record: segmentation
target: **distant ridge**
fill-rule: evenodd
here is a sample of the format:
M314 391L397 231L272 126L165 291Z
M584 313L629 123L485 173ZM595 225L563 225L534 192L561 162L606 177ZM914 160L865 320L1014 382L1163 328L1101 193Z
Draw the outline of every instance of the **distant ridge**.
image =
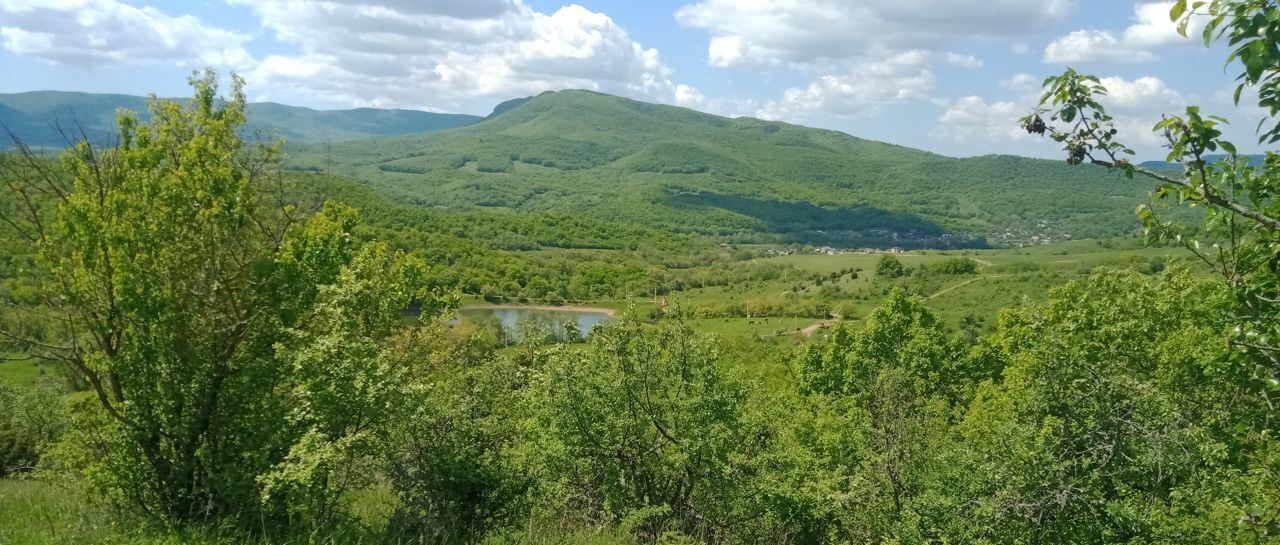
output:
M320 110L266 102L249 104L246 132L282 137L292 143L305 144L346 141L369 137L428 132L469 125L484 118L473 115L436 113L412 110L362 108L343 110ZM148 98L141 96L53 91L34 91L14 94L0 94L0 126L6 127L22 140L30 145L44 147L62 147L66 140L56 127L69 131L80 127L92 141L108 144L115 135L115 117L117 109L124 108L146 117ZM10 147L12 143L6 134L0 137L0 148Z
M1149 169L1158 170L1176 170L1180 171L1184 169L1181 164L1162 161L1146 161L1139 164L1138 166ZM1258 154L1241 156L1245 159L1248 165L1259 167L1263 166L1266 156ZM1212 162L1220 161L1227 156L1218 154L1216 155L1206 155L1205 160Z

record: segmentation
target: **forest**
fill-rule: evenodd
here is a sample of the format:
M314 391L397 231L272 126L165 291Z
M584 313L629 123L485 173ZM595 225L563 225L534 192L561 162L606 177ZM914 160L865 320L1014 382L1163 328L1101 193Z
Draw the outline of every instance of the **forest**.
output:
M1061 144L1066 161L929 158L991 186L912 195L906 188L818 201L812 179L872 184L870 172L897 172L915 190L938 182L910 166L839 164L855 174L781 172L806 165L806 154L886 145L784 124L722 118L583 92L559 92L503 105L484 121L422 135L382 137L335 146L331 168L317 149L250 137L245 80L208 70L192 75L190 100L151 99L145 115L121 110L112 146L85 139L57 152L19 142L0 159L0 544L541 544L1095 544L1280 543L1280 154L1259 162L1222 137L1221 120L1193 105L1155 126L1176 169L1139 165L1100 99L1108 92L1099 77L1069 69L1048 79L1022 130ZM1205 42L1230 46L1228 65L1259 98L1262 142L1280 142L1280 8L1270 2L1178 0L1168 18L1206 17ZM689 119L808 149L761 172L730 143L685 134L635 152L643 138L609 131L621 114L633 131ZM591 330L551 335L547 324L528 320L514 337L493 320L461 320L462 311L495 304L606 311L610 318ZM492 127L533 122L555 125L564 101L613 111L588 128L593 140L526 132L518 154ZM1118 219L1054 244L999 246L1019 215L1075 230L1127 208L1140 236ZM962 200L1017 181L990 175L1001 169L1027 169L1042 181L1019 198L954 214ZM815 246L812 234L844 226L847 246ZM622 200L586 185L612 172ZM530 173L524 182L487 185L486 176ZM666 186L671 176L702 176L685 191ZM421 191L412 177L425 177L445 191ZM1068 189L1073 199L1041 200ZM428 151L392 159L415 145Z

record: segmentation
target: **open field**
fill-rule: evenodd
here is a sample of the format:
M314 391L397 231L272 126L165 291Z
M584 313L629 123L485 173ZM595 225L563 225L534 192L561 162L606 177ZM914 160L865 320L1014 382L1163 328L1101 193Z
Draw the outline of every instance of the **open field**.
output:
M890 279L876 277L876 264L885 254L796 254L755 260L759 262L785 264L795 271L778 279L730 286L699 288L673 294L671 299L696 316L698 309L719 304L748 302L773 297L818 298L823 288L808 280L813 274L830 275L852 270L858 273L823 282L828 287L823 301L834 311L841 308L846 319L857 319L874 309L893 287L901 287L925 297L927 305L955 328L968 315L986 330L993 326L1001 309L1028 304L1043 299L1053 287L1085 278L1096 270L1133 268L1148 273L1178 262L1198 271L1202 266L1187 250L1177 247L1143 248L1135 241L1101 241L1085 240L1022 248L983 250L906 252L891 254L910 269L958 257L972 258L979 264L975 274L953 275L920 274ZM783 331L794 332L825 320L817 316L707 318L691 321L695 328L726 337L775 335Z
M42 374L42 367L35 362L28 359L10 360L0 359L0 382L6 382L12 384L31 384L39 380Z

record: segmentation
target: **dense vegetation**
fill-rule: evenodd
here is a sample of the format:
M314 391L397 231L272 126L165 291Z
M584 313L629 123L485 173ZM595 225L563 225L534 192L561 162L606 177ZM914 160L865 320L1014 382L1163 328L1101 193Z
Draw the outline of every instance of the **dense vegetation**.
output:
M1280 261L1277 155L1262 169L1246 165L1198 108L1161 123L1184 177L1134 167L1096 96L1104 91L1096 78L1071 71L1046 81L1047 94L1025 126L1065 144L1070 165L1087 162L1161 183L1155 201L1192 202L1209 210L1197 226L1154 206L1141 209L1150 242L1184 243L1200 267L1107 240L1000 253L974 250L835 256L780 247L735 249L692 236L565 213L446 212L409 207L337 177L277 171L278 147L245 143L239 131L248 115L239 79L221 100L213 73L196 78L191 102L153 101L148 122L123 114L118 147L81 142L54 160L26 153L0 156L4 184L0 356L60 372L21 377L0 361L0 542L9 543L1014 543L1278 543L1280 532L1280 450L1276 445ZM451 323L451 311L474 282L529 298L539 281L558 297L568 290L598 299L625 290L668 290L692 303L629 309L579 343L526 334L516 346L499 347L480 331ZM1207 36L1223 31L1264 100L1280 91L1279 12L1269 4L1223 0L1174 4L1174 21L1197 9L1213 18ZM1059 285L1003 311L992 326L969 314L954 320L931 303L972 283L1032 280ZM723 341L693 324L740 316L770 319L808 309L830 329L810 342L786 345L758 337ZM1009 284L980 294L1002 301ZM515 104L495 121L539 102Z

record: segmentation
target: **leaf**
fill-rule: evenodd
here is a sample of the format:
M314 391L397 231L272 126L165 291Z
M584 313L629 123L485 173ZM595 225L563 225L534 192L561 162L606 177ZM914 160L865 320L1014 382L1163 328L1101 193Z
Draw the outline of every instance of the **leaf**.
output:
M1173 3L1170 13L1170 20L1175 21L1179 20L1185 12L1187 7L1187 3L1186 0L1179 0ZM1181 25L1181 29L1185 31L1185 23L1184 25ZM1184 36L1185 36L1185 32L1182 32Z

